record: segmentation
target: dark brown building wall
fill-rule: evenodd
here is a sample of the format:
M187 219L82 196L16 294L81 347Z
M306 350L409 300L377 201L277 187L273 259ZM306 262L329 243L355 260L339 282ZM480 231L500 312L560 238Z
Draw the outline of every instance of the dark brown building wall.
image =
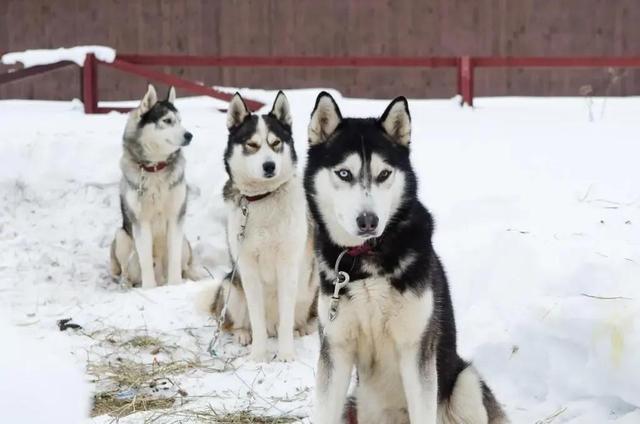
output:
M128 0L0 0L0 52L92 44L109 45L124 53L176 53L209 55L446 56L455 55L550 56L580 55L599 56L611 55L622 56L640 55L640 4L639 0L368 0ZM165 70L211 85L270 88L333 87L350 96L390 97L402 94L412 97L449 97L455 93L455 74L453 70L343 69L256 69L174 68ZM640 94L640 71L625 70L621 79L613 85L609 69L568 70L562 69L482 69L477 72L476 95L578 95L581 86L592 85L595 94L625 95ZM79 96L79 70L68 69L0 87L0 98L68 99ZM100 99L137 98L144 89L144 80L100 67Z

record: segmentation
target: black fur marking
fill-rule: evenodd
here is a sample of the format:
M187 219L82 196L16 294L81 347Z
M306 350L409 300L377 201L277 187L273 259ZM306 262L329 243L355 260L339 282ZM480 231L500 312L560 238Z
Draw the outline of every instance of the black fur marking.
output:
M323 376L327 379L327 383L330 382L333 368L333 361L331 357L331 351L328 339L323 336L324 330L321 324L319 324L320 344L320 349L319 360L322 364L327 374Z
M186 214L187 208L187 202L188 194L186 194L184 199L179 211L178 218L178 222L181 222L184 218Z
M178 177L170 183L169 188L170 190L174 188L184 182L185 178L185 175L184 170L180 175L176 176Z
M173 104L167 100L161 100L155 104L146 112L141 116L138 125L139 128L141 128L148 124L157 124L167 113L172 112L177 112L177 110Z
M131 237L133 237L132 229L132 225L137 222L134 214L128 208L126 203L126 199L121 194L120 199L120 205L122 218L123 222L122 227L125 232Z

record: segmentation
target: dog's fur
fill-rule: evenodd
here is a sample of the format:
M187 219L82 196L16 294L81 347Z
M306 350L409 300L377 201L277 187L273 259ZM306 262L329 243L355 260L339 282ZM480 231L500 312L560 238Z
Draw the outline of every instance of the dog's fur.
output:
M292 119L288 101L283 93L279 91L270 114L258 116L250 112L239 94L235 95L229 106L227 122L229 134L224 160L229 179L225 186L223 196L228 209L227 232L230 255L237 268L235 278L231 282L231 274L214 290L210 310L215 315L220 315L225 301L229 299L223 330L233 333L235 340L242 344L252 343L250 359L257 361L267 360L266 338L277 334L279 343L277 356L280 361L294 360L294 331L301 335L309 334L314 327L316 302L318 287L318 275L313 254L312 232L306 206L302 183L296 172L297 160L291 132ZM241 204L249 197L267 194L266 197L247 203L248 213L245 236L241 241L238 237L243 221Z
M365 424L454 424L506 423L507 419L492 393L472 366L460 358L456 351L456 331L452 306L445 272L432 246L433 219L417 197L417 181L409 159L411 124L407 101L402 97L395 99L379 119L343 118L332 96L323 92L318 96L309 127L309 149L304 181L308 203L316 224L315 244L320 273L320 289L318 316L320 324L321 350L317 374L315 424L335 424L342 421L353 366L357 369L358 381L354 397L359 422ZM350 274L350 281L342 291L335 320L329 320L329 306L336 276L334 268L338 255L348 247L361 246L366 242L373 251L357 256L345 255L338 269Z
M120 200L123 226L117 230L111 248L111 272L114 277L121 277L133 284L141 283L145 289L167 282L172 284L181 283L183 276L189 276L192 257L191 248L183 233L183 223L187 205L187 186L185 180L185 160L180 149L191 141L192 135L182 126L180 116L174 105L175 89L171 87L166 99L159 101L154 87L149 85L148 90L138 107L129 114L123 138L123 153L120 163L122 174L120 186ZM159 164L167 165L162 169L152 172L145 171L144 167L150 168Z

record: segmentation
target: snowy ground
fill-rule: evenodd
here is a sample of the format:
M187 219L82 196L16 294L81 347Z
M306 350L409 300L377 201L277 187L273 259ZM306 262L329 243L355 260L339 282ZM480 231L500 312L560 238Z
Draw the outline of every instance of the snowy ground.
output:
M477 99L476 109L460 108L455 100L410 101L413 123L413 160L421 180L421 197L437 219L435 244L448 271L457 316L461 354L474 361L508 411L514 423L640 423L640 139L640 98L595 100L592 123L585 99L509 99ZM0 386L0 422L30 422L15 418L7 404L24 392L34 393L27 409L48 408L47 393L82 409L86 406L77 399L80 385L71 368L90 369L93 392L116 390L100 369L133 360L154 370L170 364L185 365L163 381L165 396L176 399L173 411L202 411L209 405L217 411L250 410L271 415L307 416L311 402L318 343L314 334L297 341L298 363L245 364L242 351L225 339L222 352L230 361L212 360L206 349L214 323L196 312L194 304L203 282L147 290L122 288L110 280L107 272L109 243L119 222L117 189L120 140L126 117L120 114L85 116L78 102L45 102L0 100L0 311L13 336L0 352ZM221 190L225 178L221 159L226 137L225 116L216 110L222 104L211 99L189 98L177 101L186 127L196 135L193 143L185 150L192 194L185 228L201 260L218 276L226 267ZM317 90L287 91L294 113L294 132L300 157L304 157L307 121ZM343 115L378 115L385 109L385 101L342 99ZM157 410L123 417L122 423L191 421L194 415L159 417L167 411ZM68 379L45 371L56 367L31 364L63 364L72 356ZM55 321L68 317L85 329L60 332ZM21 378L8 372L20 364L27 375L33 369L42 369L41 377ZM245 91L246 96L271 103L274 92ZM92 423L111 423L111 416L93 417ZM147 335L149 343L133 343ZM124 400L133 393L117 392Z

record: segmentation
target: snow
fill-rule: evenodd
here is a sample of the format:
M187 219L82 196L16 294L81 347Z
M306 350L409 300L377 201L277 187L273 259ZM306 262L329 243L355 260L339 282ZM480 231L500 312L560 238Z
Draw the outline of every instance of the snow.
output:
M23 64L24 68L34 67L32 66L51 64L63 61L71 61L80 66L84 65L85 58L87 54L92 53L101 61L110 63L114 61L116 54L115 50L109 47L101 46L78 46L70 48L46 49L38 49L7 53L2 56L1 62L6 65L14 65L19 62Z
M0 326L3 342L0 371L0 423L40 423L44 422L78 424L84 422L89 409L89 390L80 365L72 360L70 353L52 344L47 344L23 334L19 328L12 327L3 321Z
M591 122L587 103L581 98L478 98L474 109L459 107L458 100L410 100L413 125L412 157L420 180L420 196L436 218L435 244L449 275L458 328L460 352L477 366L515 423L629 424L640 422L640 273L640 142L640 98L593 99L597 112ZM122 288L108 279L108 247L119 221L117 184L120 141L126 118L125 114L85 115L79 102L0 101L0 308L8 323L41 345L69 354L78 367L105 358L123 357L145 362L196 359L206 366L174 375L168 393L175 394L178 387L189 394L176 402L175 411L203 409L210 405L217 410L251 410L274 415L290 413L306 418L311 404L318 345L316 334L296 341L298 362L251 364L241 356L223 365L205 352L215 323L197 312L195 302L207 282L188 282L183 285L146 290ZM191 193L186 229L199 261L218 276L227 269L221 191L225 178L222 159L226 136L225 115L217 110L221 102L206 98L184 98L177 101L185 126L195 134L194 142L185 149ZM294 134L303 167L307 122L318 90L290 90L286 92L294 112ZM379 115L387 101L343 98L334 92L345 116ZM160 352L130 348L123 342L141 334L157 337L169 347ZM74 390L71 374L56 387L72 404L81 394ZM243 95L270 104L276 96L274 91L242 90ZM72 317L84 330L60 332L55 321ZM225 357L247 353L225 338L219 351ZM27 357L24 343L25 362L52 361L53 349ZM155 415L158 411L133 414L119 421L130 424ZM31 395L37 403L45 398L36 382ZM91 382L91 391L106 391L105 382ZM0 371L6 366L6 349L0 349ZM93 417L92 423L108 423L110 416ZM115 340L104 343L108 332Z

